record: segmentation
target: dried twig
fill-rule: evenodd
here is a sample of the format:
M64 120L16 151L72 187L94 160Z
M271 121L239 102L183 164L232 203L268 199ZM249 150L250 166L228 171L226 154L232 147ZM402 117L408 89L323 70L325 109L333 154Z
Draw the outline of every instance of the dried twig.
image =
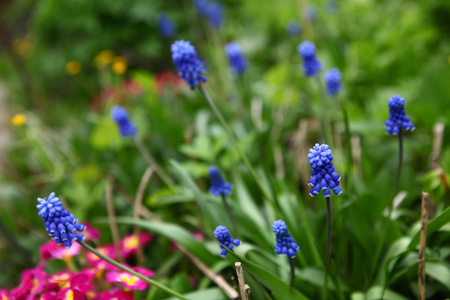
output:
M147 167L143 176L141 179L138 189L134 203L134 210L133 215L135 219L139 219L139 211L141 210L142 202L145 190L146 187L154 171L152 167ZM138 265L143 266L144 264L144 256L142 251L142 247L140 247L140 229L138 226L134 226L134 234L137 239L138 248L137 251L137 257Z
M251 289L249 287L245 282L242 266L241 262L236 262L235 264L237 276L238 277L239 287L240 292L241 300L247 300L249 299L248 295L248 291Z
M418 261L419 267L418 282L419 300L425 300L425 262L426 240L426 236L428 216L428 206L429 194L425 192L422 192L421 220L420 244L419 249L419 256Z
M123 258L120 247L120 238L116 221L115 216L113 200L113 189L112 180L111 176L109 176L106 191L106 200L107 208L109 223L111 230L113 241L118 258L119 262L123 262Z

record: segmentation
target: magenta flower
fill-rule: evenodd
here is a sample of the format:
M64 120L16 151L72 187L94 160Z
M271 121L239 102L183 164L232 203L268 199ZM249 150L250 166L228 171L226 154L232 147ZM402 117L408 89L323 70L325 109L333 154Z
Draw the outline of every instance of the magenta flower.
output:
M86 240L94 241L98 241L100 237L100 231L97 229L93 227L88 223L86 222L81 223L85 226L84 237L85 235Z
M106 280L111 283L118 282L122 284L126 288L132 290L143 290L147 287L148 283L138 277L123 271L111 271L106 274ZM145 268L139 267L131 267L131 269L145 276L150 277L154 276L154 271L149 270Z
M93 284L90 283L93 279L93 276L89 276L83 273L81 274L77 274L72 277L69 282L69 286L60 290L57 296L58 299L71 299L76 300L80 299L85 299L84 295L88 294L93 288ZM77 298L80 294L83 298Z
M40 293L44 290L45 280L47 275L43 269L43 263L39 263L35 268L26 270L22 274L20 280L21 282L19 286L11 290L12 299L22 299L29 300L33 299Z
M145 232L141 232L140 235L139 240L136 234L129 234L124 237L120 242L120 245L121 251L124 257L127 258L134 254L136 254L139 247L143 248L149 242L153 240L153 236L150 234Z
M68 271L61 271L54 274L48 276L48 282L50 283L54 283L58 285L58 288L61 288L69 283L74 274Z
M97 269L102 270L107 270L116 269L116 267L106 262L91 252L87 252L86 255L89 264ZM108 245L100 246L95 249L104 255L114 260L117 259L117 254L114 245L110 244Z
M134 295L133 292L129 291L125 291L120 290L113 292L107 291L103 291L99 296L97 299L98 300L132 300L134 299Z
M61 259L64 260L71 259L69 258L79 254L81 249L82 248L80 244L76 243L72 244L73 245L69 248L63 248L57 245L57 243L53 240L50 241L44 244L39 247L40 254L40 258L43 260Z

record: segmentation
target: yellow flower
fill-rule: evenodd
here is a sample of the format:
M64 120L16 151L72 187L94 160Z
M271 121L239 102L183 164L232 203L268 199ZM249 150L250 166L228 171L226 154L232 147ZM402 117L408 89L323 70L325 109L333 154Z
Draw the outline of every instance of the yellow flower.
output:
M113 72L117 74L124 74L127 68L127 63L125 58L121 56L116 56L118 57L114 57L113 62L112 68Z
M16 127L24 125L26 122L26 117L25 115L20 113L15 115L11 118L11 123Z
M81 64L77 61L74 60L69 62L66 65L66 69L67 73L71 75L75 75L79 73L80 72L82 68Z
M103 50L105 51L101 51L94 59L94 63L95 65L98 69L102 69L106 67L109 63L111 63L114 56L114 54L112 50Z
M14 46L13 44L14 51L18 54L22 56L29 56L32 52L34 48L34 44L33 42L30 34L27 34L23 39L19 39L14 41Z

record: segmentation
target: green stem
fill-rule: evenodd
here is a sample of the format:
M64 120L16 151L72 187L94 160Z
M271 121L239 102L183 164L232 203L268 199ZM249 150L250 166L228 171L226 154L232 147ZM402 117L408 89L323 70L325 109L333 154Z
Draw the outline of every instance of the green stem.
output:
M326 249L326 259L328 264L330 261L330 256L331 248L330 250L331 244L331 207L330 198L332 197L325 197L326 201L327 219L327 230Z
M340 105L344 121L345 131L345 137L346 159L346 167L345 174L346 190L348 194L350 194L351 184L351 170L353 161L352 161L351 140L350 132L350 128L347 111L343 105Z
M153 167L158 175L164 182L173 192L177 191L176 185L168 175L159 165L156 161L147 150L140 140L136 140L138 139L133 139L134 142L139 151L144 159L150 167Z
M403 146L402 129L400 129L398 136L399 145L399 149L398 164L396 178L394 185L393 193L388 206L389 208L387 217L384 222L383 227L381 239L377 244L377 246L375 250L373 263L372 268L372 274L374 275L376 270L378 270L378 264L379 256L381 255L382 247L385 243L384 241L386 237L389 226L388 227L394 208L394 198L396 194L399 182L402 167L403 155ZM387 282L387 276L383 286L382 297L384 296L384 292L386 288Z
M293 286L295 277L295 268L294 261L292 257L289 257L290 269L291 273L290 282L290 286Z
M124 271L137 277L167 293L182 300L190 300L177 292L154 280L150 278L148 278L137 272L117 262L102 254L95 249L91 247L85 243L81 241L77 241L80 245L100 258L109 263Z
M241 236L238 228L237 223L232 212L230 207L224 194L221 194L221 197L225 208L232 224L234 231L239 239L241 239Z
M275 206L275 201L265 188L259 179L250 162L234 136L234 135L220 112L212 100L207 93L202 84L199 84L199 89L201 93L208 103L211 108L213 112L219 120L227 134L231 140L237 151L240 156L246 165L255 181L262 192L265 198L270 201Z

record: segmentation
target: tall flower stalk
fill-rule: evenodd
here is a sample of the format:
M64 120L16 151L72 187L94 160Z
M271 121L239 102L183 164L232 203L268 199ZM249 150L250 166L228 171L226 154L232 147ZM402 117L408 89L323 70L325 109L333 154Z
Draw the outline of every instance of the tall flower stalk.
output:
M240 234L238 226L234 216L228 203L226 196L231 194L232 184L224 181L223 177L222 177L218 168L214 166L210 166L208 173L210 178L211 184L209 191L216 197L220 195L224 206L234 230L238 237L240 238Z
M39 209L38 215L43 218L44 224L49 235L59 245L64 244L65 248L70 248L73 242L77 242L83 247L101 259L130 274L135 276L152 285L181 300L188 300L186 297L158 282L139 273L116 261L111 259L85 243L85 236L81 232L87 228L78 222L78 219L73 216L67 209L66 211L58 197L55 197L55 193L51 193L48 198L38 198L39 205L35 206Z

